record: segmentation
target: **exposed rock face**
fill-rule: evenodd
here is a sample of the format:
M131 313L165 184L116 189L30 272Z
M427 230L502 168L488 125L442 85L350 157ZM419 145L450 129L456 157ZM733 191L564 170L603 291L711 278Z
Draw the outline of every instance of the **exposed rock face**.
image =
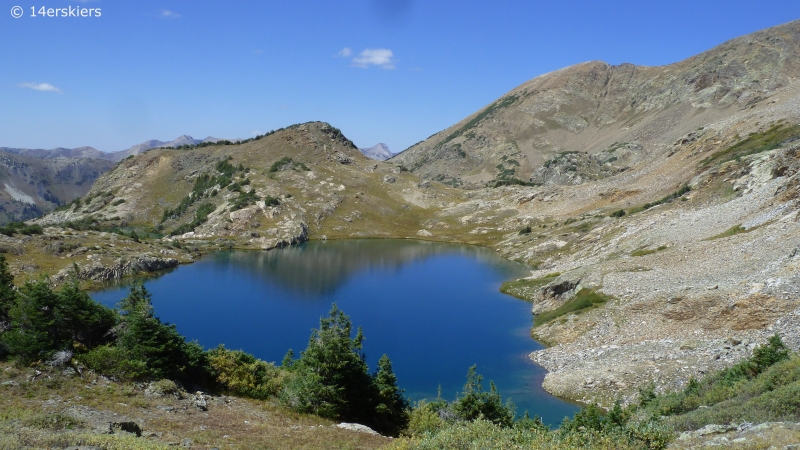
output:
M163 258L148 256L141 256L129 261L125 261L118 259L115 264L109 266L96 262L86 266L78 266L77 277L82 280L105 281L114 280L144 272L154 272L176 267L180 264L177 259L169 258ZM53 277L54 282L61 282L67 279L75 272L74 268L66 267Z
M664 147L708 122L729 116L742 109L770 101L776 90L789 84L797 76L800 65L800 20L729 41L709 51L680 62L660 67L646 67L629 64L613 66L597 61L583 63L540 76L518 87L491 104L455 125L404 151L391 159L425 178L466 186L477 186L494 179L518 179L550 184L573 184L612 174L625 169L643 155L666 151ZM558 172L540 170L548 160L565 152L579 152L584 158ZM635 147L634 155L622 155Z

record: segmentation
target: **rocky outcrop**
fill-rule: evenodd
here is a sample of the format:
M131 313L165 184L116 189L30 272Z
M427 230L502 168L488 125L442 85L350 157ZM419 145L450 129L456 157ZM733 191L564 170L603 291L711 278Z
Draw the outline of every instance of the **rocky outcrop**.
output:
M78 279L84 280L101 281L109 281L145 272L146 273L159 271L176 267L179 265L179 260L172 258L164 258L149 256L139 256L130 261L125 261L121 259L117 259L112 265L105 265L99 262L94 262L89 265L82 267L76 264ZM65 281L76 272L75 267L68 267L63 269L53 277L53 281L57 283Z
M280 248L305 242L308 240L308 225L304 222L297 222L289 221L282 224L281 228L267 230L278 237L273 238L265 237L257 237L249 240L250 243L258 246L263 250L270 250L276 248Z
M793 450L800 449L800 423L784 422L768 422L755 425L750 423L722 425L715 424L707 425L697 430L681 433L676 440L667 448L676 449L687 449L711 447L728 448L763 448Z

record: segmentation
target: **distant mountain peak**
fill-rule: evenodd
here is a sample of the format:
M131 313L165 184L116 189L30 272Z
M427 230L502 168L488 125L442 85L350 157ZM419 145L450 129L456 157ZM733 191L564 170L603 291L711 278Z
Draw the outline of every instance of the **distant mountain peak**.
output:
M371 159L383 161L388 159L395 155L389 150L387 145L383 143L379 143L369 148L360 148L359 150L367 157Z

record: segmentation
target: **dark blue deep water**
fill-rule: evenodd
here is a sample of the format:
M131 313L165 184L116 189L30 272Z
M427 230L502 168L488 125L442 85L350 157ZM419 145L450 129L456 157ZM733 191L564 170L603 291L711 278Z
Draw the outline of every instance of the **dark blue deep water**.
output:
M494 380L503 398L511 397L520 416L525 410L540 415L547 424L558 424L566 415L572 416L578 407L548 395L540 386L545 372L526 358L530 352L542 348L529 334L533 322L529 304L498 292L502 281L528 274L524 266L504 260L490 250L476 247L400 240L355 240L347 241L313 242L278 250L218 252L157 277L145 278L145 287L151 292L156 314L163 322L175 323L179 332L209 349L223 342L227 348L243 350L265 360L279 363L289 347L297 354L306 347L311 329L318 327L320 317L326 315L334 302L350 317L355 328L362 326L366 339L363 347L372 370L383 353L390 356L400 385L409 399L435 398L440 384L444 399L453 400L462 388L468 368L475 363L488 391L488 380ZM113 306L127 294L127 285L116 285L90 295L105 305Z

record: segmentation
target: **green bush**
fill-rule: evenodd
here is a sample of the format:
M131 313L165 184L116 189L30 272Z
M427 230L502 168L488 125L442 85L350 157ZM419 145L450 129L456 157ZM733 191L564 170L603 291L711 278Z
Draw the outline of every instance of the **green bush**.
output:
M23 222L12 222L0 227L0 234L3 234L7 236L11 236L16 233L25 235L42 234L44 229L38 224L29 225Z
M133 358L131 352L112 344L99 346L84 353L76 355L76 359L86 366L87 368L104 375L118 379L124 380L139 379L146 377L147 373L147 367L145 362L141 360Z
M14 276L10 273L9 268L4 255L0 253L0 323L7 323L9 319L9 314L12 307L16 303L17 297L17 292L13 284ZM0 356L2 353L2 348L0 348Z
M269 173L274 173L279 171L290 170L296 170L311 171L305 164L301 162L295 161L290 157L284 156L278 160L273 163L268 170Z
M572 313L576 313L580 314L586 310L597 307L607 302L611 297L587 288L583 288L575 294L575 296L559 307L554 310L544 312L535 316L534 326L539 326L564 315Z
M284 376L282 371L270 363L256 359L255 357L240 350L229 350L222 345L208 352L209 363L216 381L228 392L232 394L263 399L276 395L280 390Z
M483 377L477 373L475 364L468 369L466 385L458 398L452 405L452 410L463 420L475 420L479 417L501 426L508 427L513 424L515 412L514 406L510 399L504 405L495 385L494 382L490 381L490 392L483 391L482 383Z
M421 400L414 405L409 414L409 421L406 430L402 433L406 436L420 436L427 433L432 433L442 428L445 424L440 417L437 410L430 408L425 400Z

